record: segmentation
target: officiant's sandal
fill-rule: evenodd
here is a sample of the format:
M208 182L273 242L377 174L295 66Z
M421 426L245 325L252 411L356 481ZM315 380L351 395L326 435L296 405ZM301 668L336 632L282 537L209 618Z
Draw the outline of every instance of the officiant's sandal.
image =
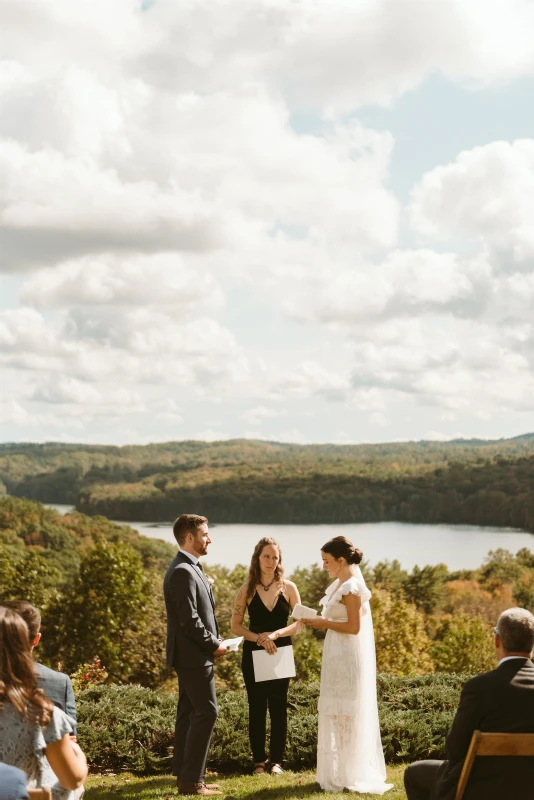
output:
M266 771L266 766L265 762L259 762L255 764L255 767L253 771L253 775L260 775L265 773Z
M284 773L284 771L281 766L280 764L276 763L272 764L270 769L270 773L276 775L280 775Z

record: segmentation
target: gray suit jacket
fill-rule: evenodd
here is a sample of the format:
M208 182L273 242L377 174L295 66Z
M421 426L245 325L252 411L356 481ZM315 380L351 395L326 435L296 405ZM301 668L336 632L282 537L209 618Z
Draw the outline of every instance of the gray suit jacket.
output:
M458 781L474 730L485 732L534 733L534 665L531 660L522 658L506 661L493 671L477 676L466 683L463 689L458 709L446 742L448 760L443 762L438 771L435 792L435 800L454 800ZM534 757L480 757L475 759L463 800L514 800L534 796ZM532 794L524 793L530 785Z
M73 735L76 736L77 717L76 712L75 699L72 684L69 676L63 673L55 671L39 663L36 663L37 673L38 671L37 680L39 687L43 689L45 693L51 701L68 715L73 727Z
M23 771L15 767L0 763L0 800L28 800L28 795L26 787L26 776Z
M167 614L167 645L166 649L167 665L179 669L207 666L214 663L214 653L220 645L218 625L215 616L215 604L208 580L187 557L179 552L170 564L164 580L164 592Z

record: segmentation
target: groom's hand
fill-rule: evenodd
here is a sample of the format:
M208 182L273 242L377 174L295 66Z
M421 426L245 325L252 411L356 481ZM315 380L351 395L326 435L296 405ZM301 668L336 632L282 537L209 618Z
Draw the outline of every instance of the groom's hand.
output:
M227 647L220 645L214 653L214 658L220 658L226 655L228 651Z

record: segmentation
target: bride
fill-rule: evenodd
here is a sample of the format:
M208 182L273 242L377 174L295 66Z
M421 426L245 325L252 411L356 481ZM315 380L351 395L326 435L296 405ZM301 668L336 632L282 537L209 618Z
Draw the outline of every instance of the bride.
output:
M323 651L318 716L317 780L324 791L341 791L345 789L359 793L382 794L393 786L386 783L386 771L379 726L376 685L376 662L373 627L369 603L371 596L358 565L362 559L362 553L343 536L337 536L324 545L321 551L324 568L334 580L322 601L322 617L301 620L311 628L327 630Z

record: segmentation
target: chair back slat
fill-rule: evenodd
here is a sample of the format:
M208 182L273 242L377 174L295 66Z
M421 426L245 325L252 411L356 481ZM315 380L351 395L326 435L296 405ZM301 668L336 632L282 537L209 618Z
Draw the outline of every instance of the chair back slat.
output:
M43 787L38 789L28 789L27 792L30 800L51 800L52 796L51 788L47 787Z
M534 756L534 733L482 733L478 731L474 731L458 784L455 800L462 800L474 761L477 756Z
M495 733L482 733L479 740L476 756L534 756L534 733L507 734Z

